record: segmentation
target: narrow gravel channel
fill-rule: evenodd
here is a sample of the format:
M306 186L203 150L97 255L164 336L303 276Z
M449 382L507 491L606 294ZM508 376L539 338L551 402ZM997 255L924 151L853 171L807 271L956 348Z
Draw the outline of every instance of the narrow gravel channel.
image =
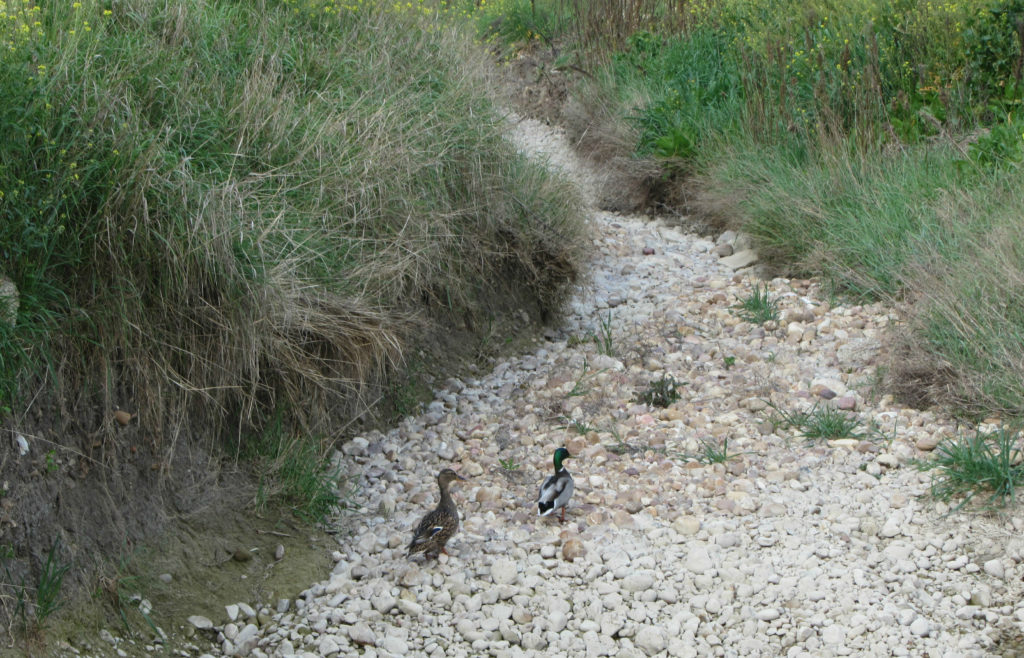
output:
M894 316L882 306L829 305L816 282L778 279L767 282L769 294L779 299L780 321L762 326L742 320L733 306L761 282L723 262L721 245L650 219L592 211L593 269L562 325L537 341L533 352L499 362L479 379L448 380L423 413L387 433L355 438L337 456L346 472L362 475L363 513L356 515L356 532L339 540L333 573L292 602L251 602L253 614L213 620L209 655L298 656L986 656L1009 655L1019 645L1024 609L1021 602L1024 517L957 513L929 498L930 476L912 465L956 429L950 418L900 407L875 389L880 337ZM437 501L436 474L449 465L470 479L453 487L463 526L438 560L404 557L412 527ZM510 131L519 147L575 178L588 195L602 183L576 160L559 130L525 119ZM859 420L860 439L807 440L796 430L771 422L777 411L808 411L815 406L840 409ZM551 472L552 452L567 446L576 489L563 526L555 517L536 518L537 485ZM664 409L638 400L659 381L668 393L674 379L680 398ZM729 454L724 464L698 460L709 446ZM259 625L258 603L268 607Z

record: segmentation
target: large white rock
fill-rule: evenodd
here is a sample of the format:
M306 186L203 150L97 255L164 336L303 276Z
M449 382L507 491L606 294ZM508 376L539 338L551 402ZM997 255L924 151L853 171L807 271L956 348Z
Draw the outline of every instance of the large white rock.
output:
M634 638L634 642L647 656L652 656L664 650L667 644L667 638L664 630L658 627L644 624L638 628Z

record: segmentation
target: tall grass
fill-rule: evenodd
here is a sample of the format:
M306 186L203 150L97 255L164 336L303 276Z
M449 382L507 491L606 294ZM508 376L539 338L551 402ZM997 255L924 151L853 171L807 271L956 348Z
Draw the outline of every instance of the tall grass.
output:
M0 234L6 273L18 287L22 302L15 328L2 328L2 400L25 403L27 382L44 380L75 403L109 407L129 394L149 428L189 419L256 424L279 405L291 408L310 431L324 430L400 358L404 345L433 313L479 313L488 288L522 288L543 307L556 312L579 268L581 226L566 188L513 152L486 97L470 46L454 30L406 12L328 2L180 0L109 5L89 0L27 9L33 15L0 23L11 37L30 24L27 41L0 53L0 87L7 99L0 112L5 139L0 147Z
M620 145L622 132L606 128L610 114L629 129L634 155L656 162L662 171L657 187L707 223L741 229L751 235L763 261L782 273L823 276L839 292L863 299L901 300L908 316L890 367L897 392L920 403L946 402L968 413L1024 415L1020 359L1024 346L1024 318L1016 312L1017 283L1024 268L1011 246L1018 243L1020 206L1015 190L1024 186L1024 1L992 0L976 3L870 0L849 3L748 0L700 0L685 4L671 17L662 12L665 2L630 2L628 11L601 2L567 12L569 48L590 54L593 74L581 83L577 98L591 113L577 134L611 134Z

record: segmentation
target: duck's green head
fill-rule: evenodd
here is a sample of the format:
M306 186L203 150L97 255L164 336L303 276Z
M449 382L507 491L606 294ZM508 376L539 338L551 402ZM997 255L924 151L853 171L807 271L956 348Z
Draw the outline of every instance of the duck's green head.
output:
M554 467L556 471L560 471L563 467L562 463L564 459L571 458L569 451L563 447L559 447L554 453L553 459L554 463Z

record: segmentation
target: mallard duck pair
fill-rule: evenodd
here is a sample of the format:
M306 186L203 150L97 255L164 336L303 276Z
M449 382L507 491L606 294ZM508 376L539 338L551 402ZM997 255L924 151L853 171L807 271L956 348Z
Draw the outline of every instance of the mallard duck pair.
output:
M436 508L424 516L416 527L408 547L407 557L419 553L439 555L446 552L445 546L448 541L458 530L460 522L458 510L449 490L450 483L466 478L447 468L438 473L437 480L440 492L440 500ZM537 500L538 516L546 516L560 511L560 521L564 522L565 508L574 491L574 480L562 462L572 456L563 446L553 453L554 474L546 478L541 484Z

